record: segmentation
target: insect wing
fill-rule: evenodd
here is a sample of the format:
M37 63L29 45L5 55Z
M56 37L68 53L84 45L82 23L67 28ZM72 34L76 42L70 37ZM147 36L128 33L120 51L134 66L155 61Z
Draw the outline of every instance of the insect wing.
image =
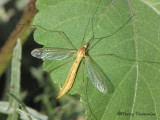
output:
M107 94L108 92L107 86L106 83L107 78L105 78L104 74L103 76L99 69L93 64L92 63L89 57L84 57L86 58L85 65L85 71L87 75L87 76L94 86L95 87L101 92Z
M38 49L34 49L31 53L31 55L37 58L45 60L62 60L67 58L73 53L77 51L73 50L65 49L60 49L46 48L36 48Z

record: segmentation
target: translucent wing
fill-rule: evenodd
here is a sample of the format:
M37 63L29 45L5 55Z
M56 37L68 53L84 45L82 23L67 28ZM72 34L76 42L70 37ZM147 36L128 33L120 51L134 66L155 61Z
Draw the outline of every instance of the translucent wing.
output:
M107 94L108 92L106 81L109 80L103 75L102 71L99 70L98 67L96 67L93 63L92 65L91 61L89 57L84 57L86 58L85 61L85 71L87 75L87 76L94 86L95 87L100 91L103 93Z
M61 60L65 59L71 55L72 53L76 52L76 50L62 49L47 48L36 48L38 49L34 49L31 53L31 55L37 58L45 60Z

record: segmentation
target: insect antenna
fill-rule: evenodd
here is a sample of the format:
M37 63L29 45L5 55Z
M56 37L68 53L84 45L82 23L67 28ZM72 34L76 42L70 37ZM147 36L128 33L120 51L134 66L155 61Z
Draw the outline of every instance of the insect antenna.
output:
M17 25L22 25L27 26L34 27L34 29L40 28L41 29L48 32L57 33L62 36L65 41L75 50L77 50L75 48L70 41L68 37L65 33L64 31L55 31L49 30L45 28L38 25L29 25L23 24L19 24Z

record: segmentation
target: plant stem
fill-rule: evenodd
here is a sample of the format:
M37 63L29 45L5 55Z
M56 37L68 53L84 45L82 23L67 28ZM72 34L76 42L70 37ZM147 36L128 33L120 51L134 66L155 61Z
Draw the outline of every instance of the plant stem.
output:
M33 30L34 29L30 29L28 26L24 26L27 25L33 24L32 23L33 19L35 15L38 11L35 6L36 0L30 0L30 1L21 18L18 23L19 24L26 24L24 25L18 25L16 27L9 37L5 44L3 46L0 52L0 76L1 76L7 67L10 62L10 61L12 57L12 53L15 46L17 42L18 37L19 38L21 39L21 43L24 44L27 38Z

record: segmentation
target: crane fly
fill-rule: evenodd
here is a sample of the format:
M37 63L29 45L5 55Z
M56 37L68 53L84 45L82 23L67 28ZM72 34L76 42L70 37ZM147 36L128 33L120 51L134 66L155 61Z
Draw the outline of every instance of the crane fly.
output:
M93 69L93 65L89 59L88 56L85 55L88 47L88 44L86 44L78 50L69 50L61 49L43 48L38 48L34 50L31 52L32 56L43 59L44 60L62 60L68 57L71 53L76 52L77 54L77 56L74 63L73 64L71 68L65 83L61 90L60 91L58 96L57 99L61 98L61 97L69 91L72 86L75 79L78 68L80 64L80 63L84 57L86 58L85 69L88 77L91 81L94 86L100 91L103 93L107 94L108 90L107 89L107 85L105 81L105 78L102 77L98 71L94 68Z
M59 31L54 31L48 30L42 27L37 25L32 25L38 28L42 29L45 31L56 33L57 33L73 48L71 49L50 48L38 48L34 49L31 53L31 55L37 58L39 58L43 60L54 61L60 61L70 57L74 52L75 54L76 52L77 56L75 59L75 61L72 66L67 77L66 81L64 85L61 89L57 98L58 99L60 98L70 90L74 82L78 68L81 62L83 62L83 58L85 58L85 71L87 76L95 88L96 88L101 92L105 94L107 94L109 90L107 84L108 78L105 77L97 67L93 64L91 58L90 60L90 56L86 55L92 43L96 40L101 40L109 37L121 30L121 29L131 21L134 15L134 14L125 22L124 23L120 28L109 35L101 37L97 37L96 39L93 34L93 38L89 41L89 43L83 45L87 29L91 21L93 25L93 19L93 18L98 9L99 5L97 6L97 7L91 16L86 27L81 45L80 49L78 50L75 49L75 48L69 40L67 35L63 32ZM111 56L126 60L131 61L137 61L135 60L129 59L118 56L114 54L105 54L103 55L95 55L96 56ZM116 0L113 0L112 4L109 7L110 10L114 4L115 4ZM59 67L56 67L49 71L53 71L54 69L60 67L58 66ZM150 62L148 61L138 61L141 62ZM100 0L99 4L102 2ZM92 32L93 30L93 26L92 27ZM63 64L59 66L61 66L63 65L65 64ZM91 56L95 56L93 55L91 55ZM66 64L67 63L69 62L64 63Z
M102 73L98 67L94 64L92 60L92 56L111 56L125 60L139 62L144 62L155 63L157 62L143 61L137 60L125 58L126 57L121 57L115 54L92 55L89 54L89 50L93 48L95 44L92 43L97 40L99 41L103 39L108 38L113 35L117 33L125 26L131 21L134 16L134 14L130 14L130 18L124 21L122 26L120 25L116 31L112 32L108 35L101 35L101 37L96 36L96 34L94 34L93 21L95 14L97 11L100 5L95 6L98 8L92 10L95 10L88 21L83 37L80 48L77 50L72 44L68 38L69 38L64 32L60 31L53 31L49 30L37 25L33 25L36 27L41 29L45 31L56 33L60 36L70 45L72 49L68 49L64 48L63 49L59 48L49 48L45 47L47 46L46 44L44 48L38 48L34 49L31 53L33 57L39 58L46 61L61 61L71 57L73 53L74 54L77 54L76 58L57 66L50 70L51 71L55 70L57 68L61 67L61 66L70 62L74 60L74 62L72 66L68 72L68 76L66 76L66 81L60 91L58 97L57 95L57 99L61 98L64 95L70 90L73 84L76 77L76 74L78 70L78 66L79 67L81 63L83 69L84 67L87 78L89 79L95 88L97 88L97 91L99 91L105 95L110 92L109 86L108 83L108 78L104 75ZM84 45L84 40L86 36L86 32L88 28L90 23L91 23L91 30L93 34L91 39L89 39ZM108 8L109 11L115 3L116 1L117 0L113 0L113 1L109 7ZM89 111L91 111L89 105L88 105ZM83 73L83 81L84 79L84 71ZM84 62L83 59L83 57L85 61L85 65L83 62ZM101 106L100 109L102 108L102 110L104 106ZM97 110L99 106L97 104ZM87 105L88 103L89 104L88 100L87 101ZM101 3L100 1L99 5ZM87 95L86 98L88 97Z
M86 55L90 46L94 40L98 39L102 39L100 38L94 38L88 43L83 45L85 37L86 32L89 24L91 22L94 15L98 9L99 5L97 6L95 4L94 10L96 7L96 9L91 16L86 27L85 31L81 45L81 49L77 50L75 48L69 40L67 35L63 32L55 31L51 31L46 29L42 27L37 25L32 25L38 28L42 29L49 32L55 32L61 35L63 38L73 49L69 49L43 48L38 48L34 49L31 53L31 55L37 58L44 60L57 60L55 61L63 60L71 56L72 53L76 53L77 54L77 58L76 56L75 61L72 66L69 72L68 76L64 85L61 89L57 98L55 99L59 99L60 98L68 92L71 88L74 82L78 68L84 57L85 59L85 71L87 75L87 76L92 83L94 87L98 89L101 92L105 94L109 93L108 92L107 81L108 78L104 77L98 68L93 64L91 59L90 56ZM105 36L102 38L106 38L112 36L110 35L109 36ZM130 21L132 17L125 23L126 24ZM49 71L53 71L54 69L59 67L60 66L56 67ZM112 6L113 4L116 0L111 4ZM102 2L100 0L99 4ZM119 31L118 29L117 31Z

